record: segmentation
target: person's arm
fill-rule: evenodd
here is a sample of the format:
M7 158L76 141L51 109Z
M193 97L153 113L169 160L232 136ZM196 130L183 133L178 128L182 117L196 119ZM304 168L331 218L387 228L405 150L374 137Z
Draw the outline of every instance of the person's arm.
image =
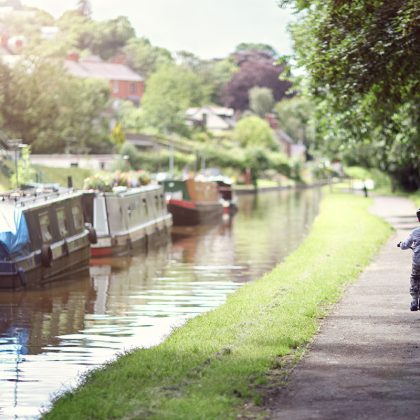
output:
M413 237L411 233L410 236L404 241L400 242L400 246L402 250L405 250L411 248L413 244Z

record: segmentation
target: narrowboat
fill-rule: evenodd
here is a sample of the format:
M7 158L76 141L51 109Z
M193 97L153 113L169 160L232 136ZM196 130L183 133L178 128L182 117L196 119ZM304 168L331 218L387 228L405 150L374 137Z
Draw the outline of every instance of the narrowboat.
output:
M210 223L219 220L223 213L223 206L221 201L218 187L216 182L201 180L191 178L186 180L168 180L162 181L164 188L168 209L173 218L173 224L177 226L191 226Z
M36 190L0 194L0 289L17 289L45 284L56 280L69 274L74 271L88 267L90 252L90 244L95 241L95 230L86 228L83 213L82 193L69 190L47 190L42 191Z
M221 199L222 204L223 208L224 214L228 214L232 215L238 210L236 197L235 197L231 182L226 179L217 179L216 181Z
M168 213L165 201L163 189L160 185L147 185L135 188L121 187L114 187L113 192L85 191L84 196L84 210L86 221L91 223L97 234L97 243L92 245L91 250L92 257L102 257L128 254L133 248L146 248L153 244L168 240L170 228L172 224L172 216Z

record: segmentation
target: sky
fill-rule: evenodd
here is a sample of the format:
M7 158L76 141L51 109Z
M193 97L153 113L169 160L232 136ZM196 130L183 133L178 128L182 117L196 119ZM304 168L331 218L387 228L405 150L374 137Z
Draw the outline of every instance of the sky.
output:
M137 36L146 36L153 45L166 48L173 52L184 50L190 51L202 58L207 59L226 56L233 51L240 42L259 42L272 45L281 55L292 53L292 45L286 26L294 19L290 10L279 9L275 0L91 0L93 15L94 20L106 20L121 16L127 16L135 29ZM75 8L78 0L22 0L23 5L39 7L49 12L57 18L66 10Z

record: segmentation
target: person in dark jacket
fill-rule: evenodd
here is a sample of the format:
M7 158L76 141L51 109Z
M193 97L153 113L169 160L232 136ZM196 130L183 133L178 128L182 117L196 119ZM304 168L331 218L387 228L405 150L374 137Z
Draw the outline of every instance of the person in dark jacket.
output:
M420 281L420 226L411 232L408 238L404 241L400 242L397 246L404 250L409 249L409 248L413 250L412 269L410 281L410 293L412 300L410 306L410 311L415 311L419 310L419 303ZM420 209L418 209L416 213L418 221L420 222Z

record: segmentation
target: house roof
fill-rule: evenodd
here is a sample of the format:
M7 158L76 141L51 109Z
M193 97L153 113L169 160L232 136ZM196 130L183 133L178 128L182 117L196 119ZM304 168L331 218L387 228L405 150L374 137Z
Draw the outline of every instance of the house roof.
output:
M123 64L104 62L99 57L90 57L79 61L69 60L65 60L64 65L67 71L74 76L84 78L96 78L108 80L128 81L133 82L139 82L144 80L141 76Z
M231 108L215 107L203 107L201 108L191 108L186 111L186 116L188 121L199 123L203 122L205 120L207 129L216 131L221 130L228 130L234 127L234 120L233 118L234 112Z

